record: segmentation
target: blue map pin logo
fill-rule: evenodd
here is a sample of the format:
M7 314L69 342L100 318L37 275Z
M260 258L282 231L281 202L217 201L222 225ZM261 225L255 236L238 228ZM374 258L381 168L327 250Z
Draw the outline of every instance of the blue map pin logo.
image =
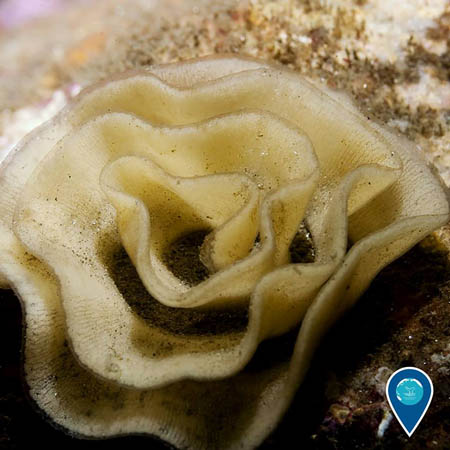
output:
M433 385L431 379L423 370L413 367L404 367L393 373L389 379L386 386L386 395L390 406L397 419L409 437L413 434L427 411L431 402L433 395Z

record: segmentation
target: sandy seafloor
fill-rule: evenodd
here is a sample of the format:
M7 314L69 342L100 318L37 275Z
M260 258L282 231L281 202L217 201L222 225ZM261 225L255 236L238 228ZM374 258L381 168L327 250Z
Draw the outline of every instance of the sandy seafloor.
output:
M332 2L307 0L197 1L186 0L52 1L44 17L25 22L11 0L2 0L0 4L0 160L24 134L53 115L82 88L115 72L215 53L237 53L277 61L327 85L347 92L367 115L407 135L437 168L446 184L450 185L450 4L443 0L349 0ZM368 448L450 449L450 228L444 227L382 272L356 306L331 332L318 353L308 376L283 422L261 448L332 449ZM20 306L11 291L0 291L0 448L23 448L32 439L72 448L81 448L79 442L54 429L29 406L22 391L20 370L21 320ZM435 383L435 396L428 413L412 438L408 439L390 413L383 391L386 380L395 369L409 365L424 368ZM81 447L95 449L134 445L138 448L165 448L163 444L140 437L103 441L85 441Z

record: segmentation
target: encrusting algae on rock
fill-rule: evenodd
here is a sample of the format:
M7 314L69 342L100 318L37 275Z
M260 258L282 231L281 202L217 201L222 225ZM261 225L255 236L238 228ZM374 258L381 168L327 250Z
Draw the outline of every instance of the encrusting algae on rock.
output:
M113 78L82 93L54 119L27 136L0 166L0 274L23 300L26 317L25 372L31 396L53 421L75 434L102 438L139 432L155 435L180 448L254 448L273 430L289 406L305 374L318 343L332 324L357 300L378 272L432 231L448 221L449 209L445 188L410 143L364 117L345 96L302 79L297 74L262 61L226 56L187 61ZM261 341L290 333L297 335L283 359L273 358L252 366L251 361ZM166 256L185 250L196 260L193 279L176 271ZM136 313L136 296L143 298L148 294L144 312ZM183 238L201 236L193 250ZM300 235L313 243L313 251L299 242ZM121 264L131 277L118 276Z

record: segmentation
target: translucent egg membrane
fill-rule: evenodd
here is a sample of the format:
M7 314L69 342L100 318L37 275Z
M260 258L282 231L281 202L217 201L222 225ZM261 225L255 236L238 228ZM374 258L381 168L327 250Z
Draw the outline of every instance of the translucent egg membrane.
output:
M365 118L344 95L310 83L293 72L259 61L233 57L217 57L189 61L116 77L83 92L55 118L28 135L0 166L0 280L20 296L25 312L25 374L32 398L52 420L72 434L100 438L134 433L155 435L179 448L208 449L255 448L273 430L288 407L307 370L316 347L330 326L355 302L378 272L433 230L449 221L449 209L445 188L409 142ZM268 340L275 345L259 345Z

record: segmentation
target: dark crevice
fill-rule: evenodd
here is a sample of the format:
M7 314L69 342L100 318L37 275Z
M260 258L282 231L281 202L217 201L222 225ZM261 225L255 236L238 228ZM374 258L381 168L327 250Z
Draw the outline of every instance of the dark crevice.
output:
M182 281L190 286L194 286L208 278L209 274L208 270L202 262L200 258L200 248L203 243L204 239L211 230L198 230L182 236L175 240L166 250L163 254L163 261L171 272Z
M178 335L209 335L222 334L244 330L248 322L248 312L246 307L225 308L214 310L209 310L198 308L176 308L165 306L154 298L147 290L143 284L132 262L122 246L109 251L105 264L115 284L127 303L136 314L153 326ZM200 259L200 248L209 230L196 230L177 239L167 248L163 255L163 260L171 272L187 285L194 286L203 281L209 276L209 272ZM302 262L306 263L314 261L314 249L311 235L306 227L302 225L295 237L290 247L291 262L295 263Z
M174 334L183 335L213 335L229 333L243 330L247 326L248 318L247 308L236 308L217 310L203 310L195 308L176 308L165 306L148 293L126 251L121 247L111 253L110 261L107 265L110 275L125 300L134 312L153 327L157 327ZM185 258L186 262L190 262L188 258ZM192 253L192 248L187 251ZM174 250L175 255L179 252ZM179 260L183 259L180 255Z
M315 250L311 233L307 227L303 222L298 231L294 237L289 248L291 263L310 263L314 262L315 258Z

